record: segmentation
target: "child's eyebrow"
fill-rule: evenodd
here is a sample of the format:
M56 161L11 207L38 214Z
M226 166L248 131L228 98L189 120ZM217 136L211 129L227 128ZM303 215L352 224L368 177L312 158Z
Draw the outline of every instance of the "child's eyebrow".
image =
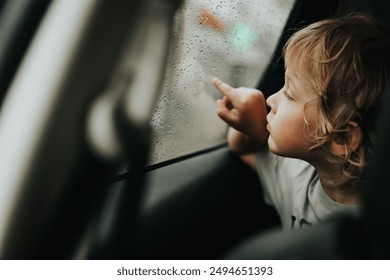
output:
M285 81L286 83L288 88L290 88L292 86L294 88L296 88L295 85L294 81L289 73L287 73L287 69L286 68L285 77ZM295 75L293 74L291 75L295 77Z
M287 67L286 69L285 67L285 75L288 79L292 79L291 78L288 72L289 72Z
M291 78L289 74L288 68L286 66L284 73L286 78L288 78L290 81Z
M288 76L287 72L285 72L285 83L287 87L288 88L289 88L290 80L291 80L289 74Z

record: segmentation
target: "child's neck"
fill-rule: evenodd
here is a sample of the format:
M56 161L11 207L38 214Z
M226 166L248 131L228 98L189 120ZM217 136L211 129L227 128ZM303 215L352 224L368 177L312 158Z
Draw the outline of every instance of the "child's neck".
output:
M360 204L360 189L347 183L341 184L335 184L333 180L335 172L326 172L322 169L318 167L317 173L321 182L322 187L328 196L335 201L341 204L345 204L349 205L354 204Z
M328 187L323 185L324 190L331 199L341 204L351 205L360 203L360 193L356 192L350 192L340 191L338 190L339 188L344 189L344 188L340 186L334 187Z

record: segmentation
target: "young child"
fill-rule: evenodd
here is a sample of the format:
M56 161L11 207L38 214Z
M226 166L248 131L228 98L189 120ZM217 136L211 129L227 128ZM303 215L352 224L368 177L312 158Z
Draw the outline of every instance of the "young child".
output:
M264 189L266 201L275 207L281 217L283 229L300 228L309 225L313 225L333 216L347 214L358 215L360 199L362 178L372 152L373 140L377 111L388 80L390 61L390 31L366 15L359 13L340 18L329 19L314 23L293 34L284 47L285 81L283 88L265 100L263 94L256 89L244 88L233 88L214 77L213 83L223 95L223 99L217 101L217 113L230 127L228 134L228 143L231 150L240 155L257 170Z

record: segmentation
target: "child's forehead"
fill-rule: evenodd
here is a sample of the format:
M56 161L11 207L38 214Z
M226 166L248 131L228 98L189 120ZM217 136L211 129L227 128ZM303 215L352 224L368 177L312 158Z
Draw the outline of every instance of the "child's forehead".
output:
M285 74L287 77L291 79L291 78L300 80L304 80L308 78L307 75L303 69L304 69L299 61L300 60L292 59L293 60L287 59L285 63Z
M315 74L313 71L312 67L309 66L309 62L305 58L301 58L298 56L287 55L286 57L285 55L285 74L289 77L293 77L293 78L298 80L307 86L313 87L312 86L312 84L315 83Z
M284 54L285 68L295 66L295 72L310 76L311 72L318 66L316 62L321 61L325 59L323 56L326 52L324 45L308 38L301 38L298 36L295 40L291 40L285 47Z
M298 61L292 60L285 64L285 75L286 79L290 85L294 85L294 89L295 88L299 90L307 96L312 98L320 95L318 92L314 75L314 73L310 73L307 68L303 67Z

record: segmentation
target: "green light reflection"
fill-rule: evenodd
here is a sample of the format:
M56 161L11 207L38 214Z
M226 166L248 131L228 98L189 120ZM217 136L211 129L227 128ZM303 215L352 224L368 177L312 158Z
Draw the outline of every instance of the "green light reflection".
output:
M230 28L227 34L227 39L233 48L239 51L246 51L252 48L255 44L257 42L258 36L256 32L252 27L245 23L241 22L236 24L231 28Z

